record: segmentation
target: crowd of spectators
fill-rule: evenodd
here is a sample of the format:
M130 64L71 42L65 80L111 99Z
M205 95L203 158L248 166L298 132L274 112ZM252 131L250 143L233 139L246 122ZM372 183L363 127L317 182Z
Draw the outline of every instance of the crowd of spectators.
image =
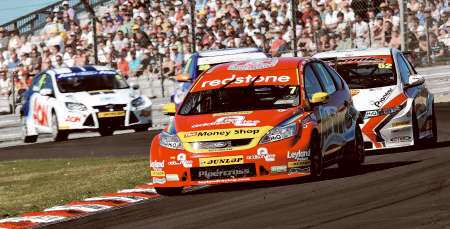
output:
M188 0L169 1L151 0L118 0L104 14L97 15L98 57L100 64L115 67L125 76L130 77L159 72L160 60L166 75L178 74L191 52L191 20ZM397 1L383 0L368 1L358 0L299 0L296 18L297 50L300 56L308 56L320 51L346 49L354 47L400 47L400 15ZM31 77L39 72L50 68L91 64L95 62L93 48L94 43L92 23L80 21L68 2L64 2L61 8L55 8L47 18L45 27L36 35L24 35L0 27L0 93L4 95L10 93L10 77L5 77L8 73L13 76L17 91L30 84ZM203 50L230 47L258 47L275 56L290 51L292 37L290 0L198 0L195 17L196 23L196 50ZM450 43L450 17L447 0L408 0L406 17L408 49L415 51L424 57L428 50L435 61L447 56ZM426 30L428 30L429 46L427 38Z

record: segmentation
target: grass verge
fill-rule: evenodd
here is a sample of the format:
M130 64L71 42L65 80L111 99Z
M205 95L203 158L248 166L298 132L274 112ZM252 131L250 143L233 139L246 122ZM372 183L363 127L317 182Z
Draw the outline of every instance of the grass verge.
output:
M68 202L101 195L110 192L115 192L121 189L132 188L138 184L149 182L146 170L148 162L146 157L119 158L105 157L103 158L48 159L42 160L27 160L5 161L0 162L0 218L8 216L15 216L22 213L33 211L39 211L49 207L68 203Z

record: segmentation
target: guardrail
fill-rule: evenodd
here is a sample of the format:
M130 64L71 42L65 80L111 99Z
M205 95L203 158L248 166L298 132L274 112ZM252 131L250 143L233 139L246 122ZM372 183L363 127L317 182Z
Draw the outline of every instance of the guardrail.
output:
M428 75L424 75L426 82L426 83L430 90L436 97L441 96L448 96L450 93L450 75L449 71L444 73L436 73Z

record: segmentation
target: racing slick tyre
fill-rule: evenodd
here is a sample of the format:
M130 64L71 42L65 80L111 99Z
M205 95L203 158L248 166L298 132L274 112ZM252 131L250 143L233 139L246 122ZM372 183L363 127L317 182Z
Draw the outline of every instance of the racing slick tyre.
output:
M23 121L23 126L22 124L23 130L22 128L22 133L23 137L22 135L23 141L25 143L33 143L37 141L38 135L27 135L27 130L26 121Z
M52 116L52 124L51 122L52 133L51 131L52 138L55 142L60 141L66 141L68 138L68 132L59 129L58 120L56 115L53 111Z
M363 144L363 139L361 131L358 125L355 129L355 136L354 140L346 144L346 145L343 150L344 150L342 159L338 162L338 164L339 168L345 171L351 171L359 167L365 160L365 152Z
M183 189L182 187L171 187L169 188L155 188L156 192L161 195L169 196L180 195L182 193Z
M103 136L111 136L113 133L114 131L115 130L109 127L102 127L104 128L100 128L99 131L100 135Z
M320 148L320 141L318 137L317 136L313 138L312 138L310 150L311 154L310 155L310 173L313 178L319 177L322 175L324 167L324 162L323 155Z
M432 121L431 127L432 133L432 137L428 138L426 141L427 144L432 144L437 142L438 138L437 127L436 116L434 103L433 101L432 110L432 117L431 121Z
M420 139L419 136L420 135L419 130L418 122L415 109L414 110L414 105L413 103L412 118L412 124L413 138L414 144L415 146L419 146L423 145L424 142L423 139Z

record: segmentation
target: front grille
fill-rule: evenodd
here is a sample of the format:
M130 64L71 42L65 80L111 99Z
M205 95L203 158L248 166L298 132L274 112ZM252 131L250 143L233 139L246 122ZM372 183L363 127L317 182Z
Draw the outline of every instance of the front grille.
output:
M94 109L98 109L100 113L101 112L118 111L123 111L126 106L126 104L107 104L109 105L93 106Z
M256 176L256 171L254 163L246 163L248 164L230 165L224 166L202 167L190 168L191 178L192 181L215 180L220 179L238 178L247 177L252 177Z
M116 128L124 126L125 118L123 115L122 117L118 117L104 118L100 118L98 119L99 125L101 128L104 127Z
M252 140L251 138L248 138L244 139L237 139L227 140L211 141L191 142L191 146L194 150L211 149L223 149L248 145Z

